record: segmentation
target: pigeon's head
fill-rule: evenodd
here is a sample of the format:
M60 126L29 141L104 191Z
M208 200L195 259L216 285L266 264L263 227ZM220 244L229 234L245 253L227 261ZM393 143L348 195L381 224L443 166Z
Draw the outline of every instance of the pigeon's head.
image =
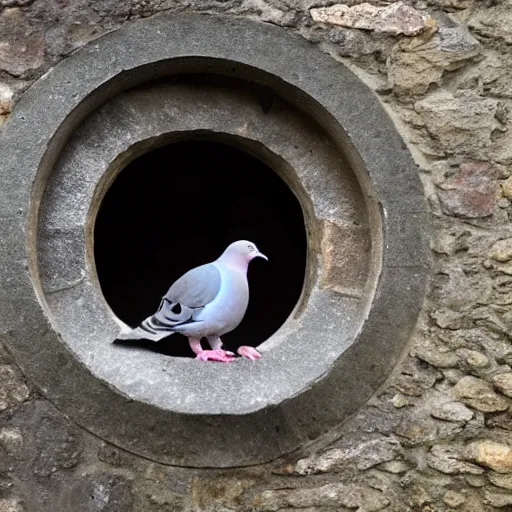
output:
M220 259L227 261L233 264L247 265L254 258L260 257L268 261L267 257L259 251L255 244L246 240L240 240L229 245L222 255Z

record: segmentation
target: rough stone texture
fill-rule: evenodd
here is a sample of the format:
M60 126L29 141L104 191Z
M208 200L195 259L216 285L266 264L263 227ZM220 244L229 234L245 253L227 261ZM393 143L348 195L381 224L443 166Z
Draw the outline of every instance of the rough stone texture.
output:
M493 383L496 389L508 397L512 397L512 373L502 373L504 374L499 374L493 377Z
M357 293L357 290L364 287L367 277L364 272L365 264L369 259L370 241L366 228L340 226L331 221L324 221L322 240L321 244L324 261L324 273L320 286L336 291ZM340 252L337 248L341 242L345 244L345 250Z
M24 512L24 509L21 503L16 500L12 499L0 499L0 512Z
M438 195L443 211L448 215L471 218L487 217L493 214L496 195L496 183L493 177L491 166L486 163L466 163L461 165L459 173L454 177L438 185Z
M489 253L489 257L494 260L502 263L506 263L512 259L512 238L507 238L509 239L500 240L493 244Z
M397 95L408 94L425 94L433 84L440 85L444 74L463 67L472 61L480 54L481 45L471 34L465 25L452 16L441 17L441 22L437 33L431 38L418 37L398 42L394 47L388 62L388 74L390 85Z
M415 103L415 110L420 116L427 131L432 137L432 152L440 156L457 154L475 158L482 158L485 154L484 150L492 146L492 136L495 131L503 128L503 124L497 119L499 101L491 98L483 98L471 92L458 97L449 92L443 90L433 94Z
M131 489L132 485L127 479L121 476L101 473L99 474L83 474L78 481L74 482L59 504L61 510L78 510L86 512L111 512L129 510L133 507L133 498Z
M453 395L459 398L468 405L478 410L485 412L493 412L506 410L510 405L508 400L494 392L490 384L484 380L469 376L465 376L459 380L453 389Z
M427 29L434 28L435 22L430 16L415 9L400 1L387 6L379 7L369 3L364 3L351 7L345 4L337 4L330 7L322 7L310 9L311 16L314 21L323 23L398 35L403 34L409 36L416 35Z
M44 58L44 36L42 32L31 26L19 9L14 8L4 10L0 15L0 38L3 42L0 46L0 70L4 70L13 75L18 76L23 75L25 72L39 68L43 64Z
M512 444L512 418L508 411L482 412L483 397L490 396L493 405L507 399L507 374L512 371L511 321L512 278L505 240L512 239L512 172L512 133L507 115L512 97L512 59L510 55L512 3L508 0L431 0L406 3L437 18L439 33L425 32L419 39L342 27L320 27L311 21L309 9L334 4L328 0L211 1L181 0L102 1L70 0L1 0L1 7L24 7L18 11L1 10L0 39L8 43L0 49L2 67L8 68L0 78L9 90L22 91L69 52L131 20L173 10L218 12L267 20L298 32L339 59L340 55L378 94L398 124L417 162L434 223L432 245L435 270L430 294L424 304L424 314L411 341L411 350L375 398L323 442L265 466L219 471L168 467L148 461L102 441L66 421L66 417L54 409L29 414L26 408L40 408L43 402L17 372L10 354L0 345L0 364L9 366L7 397L8 408L0 413L0 512L54 512L58 510L117 510L125 512L243 512L269 510L312 512L387 510L394 512L488 512L511 509L511 473L500 473L490 467L508 468L507 455ZM293 470L299 460L315 461L335 450L357 449L373 439L384 445L391 435L399 440L401 447L393 460L359 471L354 459L315 475L299 475ZM488 181L453 184L466 163L489 164L493 170ZM477 394L454 402L453 388L466 376L478 379ZM38 439L36 434L43 416L50 415L59 426L56 446L51 435ZM442 49L445 19L438 17L440 10L452 19L451 37L462 44ZM420 377L410 361L438 369L439 377ZM462 198L476 197L483 199L483 216L466 216L476 210ZM487 366L473 366L470 350L486 356ZM439 194L447 181L451 186L448 211ZM35 476L34 467L44 467L46 458L51 476ZM0 108L8 111L18 96L7 91L8 100ZM410 445L409 438L398 436L397 430L409 433L419 443ZM467 293L482 281L482 293ZM23 46L11 44L27 33ZM6 326L1 325L2 341L8 338ZM356 0L343 2L351 7L362 2ZM460 298L455 292L457 282L461 284ZM456 426L457 430L445 430L445 424ZM342 447L334 438L348 440ZM391 2L371 2L380 7ZM410 393L398 392L395 384ZM465 460L469 446L472 458Z
M335 483L307 489L301 488L286 490L265 491L260 495L255 497L253 502L257 510L266 511L278 511L288 507L292 509L297 508L303 509L309 507L314 509L324 507L328 508L343 507L374 512L384 509L390 502L383 497L381 492L369 488L365 489L356 485L347 485L339 483Z
M462 456L457 448L455 448L449 445L434 445L427 456L427 464L432 468L442 473L450 475L459 474L464 474L479 475L484 473L484 470L473 464L465 462L461 460Z
M491 491L486 491L485 496L485 502L497 508L508 508L512 503L512 495L510 494L490 492Z
M457 402L448 402L435 406L431 411L431 415L435 418L447 421L456 422L462 421L466 422L472 419L474 414L471 410L466 407L461 403Z
M502 443L498 443L490 440L481 440L469 444L466 449L466 457L470 460L474 461L479 464L500 473L508 473L512 472L512 447Z
M14 458L20 458L22 453L23 445L23 439L21 433L19 429L2 428L0 431L0 444L2 444L7 454L8 455Z
M12 89L5 84L0 83L0 116L4 116L10 113L12 109L13 103L13 97L14 93L13 93Z
M512 198L512 177L509 177L508 179L501 183L503 197L508 198Z
M337 449L329 451L319 456L314 456L307 459L303 459L298 461L294 469L297 474L303 475L319 473L323 473L339 469L348 462L353 461L359 470L366 470L381 463L391 461L396 458L400 450L400 444L396 438L391 438L384 440L378 439L374 440L370 440L348 449Z
M489 473L488 477L490 482L494 485L505 489L512 490L512 474Z
M510 8L512 4L509 0L505 0L500 2L490 2L486 9L478 9L470 16L468 21L469 27L473 29L477 34L490 38L492 40L502 40L508 43L512 43L512 35L508 29L512 20Z
M447 491L443 498L444 503L448 505L449 507L456 508L462 505L466 500L465 496L461 494L454 491Z
M11 365L0 365L0 411L6 410L26 400L29 396L29 391L19 372Z

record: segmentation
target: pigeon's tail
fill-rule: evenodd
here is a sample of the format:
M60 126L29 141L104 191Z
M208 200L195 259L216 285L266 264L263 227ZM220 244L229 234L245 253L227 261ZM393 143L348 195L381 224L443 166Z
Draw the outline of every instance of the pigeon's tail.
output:
M117 339L122 340L145 339L153 341L158 341L176 332L181 332L193 323L195 323L194 314L202 308L192 308L184 306L177 302L173 302L164 297L161 301L158 311L153 315L147 318L137 327L133 329L129 328L126 324L120 324L121 331Z
M155 342L174 333L174 331L168 326L160 324L154 316L151 316L146 319L137 327L133 329L122 329L117 339L121 340L140 339L147 339Z

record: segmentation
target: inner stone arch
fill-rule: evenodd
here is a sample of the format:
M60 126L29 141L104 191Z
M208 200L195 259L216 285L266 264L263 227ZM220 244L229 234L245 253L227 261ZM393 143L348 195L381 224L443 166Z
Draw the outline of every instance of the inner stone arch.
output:
M301 393L329 369L337 357L355 343L376 285L372 269L379 252L372 254L372 237L378 236L370 222L362 188L339 145L320 125L276 92L270 109L263 107L260 96L252 90L216 83L198 87L181 80L135 87L117 95L94 112L77 128L62 151L45 187L39 215L38 253L41 282L48 313L62 340L91 373L137 403L144 403L181 420L188 414L229 418L236 423L241 416L254 428L249 416L259 417L263 425L271 425L264 410ZM164 174L189 167L192 156L204 154L197 142L223 143L221 156L237 147L246 160L234 164L234 176L247 174L249 154L259 159L257 176L263 176L265 170L298 204L301 231L307 232L307 269L297 282L301 301L290 316L286 310L269 339L256 341L263 358L256 363L240 358L229 365L203 364L188 357L162 357L161 353L114 343L119 334L119 318L105 299L95 262L94 225L106 194L129 173L129 165L142 156L138 176L148 182L149 190L166 189L149 178L158 165L144 160L156 149L171 144L195 144L186 159L175 154L160 158ZM208 257L197 249L197 261L189 261L177 274L214 258L232 241L231 237L214 248ZM236 235L254 240L270 258L269 264L255 262L248 278L258 265L264 275L277 259L258 235ZM153 312L166 288L177 276L162 279L149 307L134 322ZM139 207L142 187L136 184L127 202L128 212ZM132 244L113 264L118 266L140 241L129 231L125 238ZM261 184L260 203L272 197L274 185ZM151 193L146 210L159 202L170 207L168 190L160 202ZM218 179L212 154L206 159L210 178ZM160 215L175 227L176 212L166 210ZM239 187L254 193L253 184L242 181ZM281 440L288 428L279 420ZM125 300L140 301L134 294L125 293ZM184 185L169 185L183 191ZM178 336L169 345L178 346ZM122 278L129 284L134 276Z
M211 140L187 140L168 144L139 156L122 170L104 196L96 219L94 231L94 253L97 275L105 298L115 314L128 325L134 326L156 310L161 298L173 282L189 269L216 259L229 243L238 239L252 240L269 258L269 263L257 260L249 267L250 303L243 321L237 329L223 337L226 348L233 350L242 345L258 346L278 330L293 310L302 292L306 268L307 240L301 205L287 184L265 163L245 152L229 145ZM157 343L141 341L140 345L168 355L193 357L193 353L180 334Z

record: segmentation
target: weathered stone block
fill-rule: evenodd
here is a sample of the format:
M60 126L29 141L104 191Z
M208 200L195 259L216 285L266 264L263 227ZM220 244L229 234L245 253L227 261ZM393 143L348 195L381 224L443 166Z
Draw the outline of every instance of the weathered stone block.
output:
M437 192L443 211L449 215L471 218L478 218L491 216L493 214L497 191L497 184L495 175L489 163L483 162L477 162L471 163L467 163L461 164L459 173L454 177L439 185Z
M493 244L489 253L489 257L494 260L498 262L503 263L509 262L512 258L512 238L505 238L507 239L500 240Z
M512 21L512 10L511 12L512 2L509 0L495 2L491 2L487 9L476 9L468 19L468 24L475 32L484 36L508 43L512 43L512 35L510 28Z
M500 508L509 508L510 505L512 505L512 494L508 493L498 493L487 490L485 492L485 502L493 507Z
M490 472L488 475L489 481L494 485L505 489L512 490L512 474L505 474Z
M0 512L25 512L25 509L22 505L21 500L18 500L13 498L9 498L7 499L0 499Z
M356 466L359 470L366 470L381 463L388 462L392 460L400 454L401 450L400 444L396 438L390 437L391 438L369 440L361 443L356 446L339 449L330 450L320 455L316 455L306 459L302 459L298 461L294 469L297 474L304 475L328 472L342 468L345 463L354 462Z
M512 176L508 178L501 184L502 192L503 197L510 198L512 198Z
M485 381L471 376L465 376L457 382L452 391L453 395L462 400L467 405L483 412L490 412L505 411L509 406L509 401L503 397L494 392L491 385Z
M360 293L366 282L367 274L365 270L370 256L370 237L367 229L363 227L357 227L341 226L331 221L324 221L321 247L324 269L320 286L337 292Z
M490 440L484 440L486 439L472 442L466 447L465 454L466 458L483 466L491 469L499 473L512 473L512 447L508 445Z
M467 422L473 418L474 413L460 402L446 402L436 406L432 408L431 415L436 418L446 421L457 422Z
M0 15L0 38L3 42L0 46L0 69L4 70L13 75L19 76L30 70L36 69L42 65L45 51L45 44L44 35L39 31L31 26L19 8L7 8Z
M460 453L458 449L449 445L434 445L427 457L427 464L432 468L449 475L456 474L464 474L479 475L484 473L483 469L475 465L463 461Z
M12 365L0 365L0 411L2 411L19 404L28 399L29 395L29 390L19 372Z
M285 490L273 490L265 491L255 497L253 504L258 510L271 512L286 508L327 507L327 508L338 507L356 508L370 512L376 512L386 507L390 503L381 493L375 490L351 484L334 483L312 488L301 488Z
M445 493L443 497L443 501L450 507L455 508L459 507L466 502L466 498L463 494L453 491L450 490Z
M501 392L508 397L512 397L512 373L503 373L493 376L493 383L496 389Z
M435 28L435 22L428 14L417 10L403 2L399 1L387 6L380 7L369 3L363 3L351 7L345 4L336 4L332 6L314 8L309 11L314 21L324 23L397 35L403 34L409 36L416 35L425 30Z
M391 56L387 63L389 81L396 94L425 94L433 83L439 85L445 72L457 70L473 60L480 54L481 44L471 35L466 26L454 17L443 16L438 31L432 38L427 40L423 37L398 42L393 49Z
M6 115L10 113L13 107L14 100L13 102L14 91L9 87L5 84L0 83L0 116Z
M133 510L132 506L134 501L131 489L132 485L124 476L116 475L87 473L83 475L73 483L59 505L61 510L78 510L86 512L114 512L129 511Z
M2 445L9 456L13 457L18 459L22 457L23 449L23 438L20 429L16 428L11 428L5 427L0 430L0 445Z
M492 142L491 136L495 130L502 130L503 126L496 117L498 110L498 99L486 98L471 93L459 96L453 96L450 92L441 91L415 103L414 107L416 112L420 114L428 131L434 140L434 145L447 154L467 155L485 160Z

